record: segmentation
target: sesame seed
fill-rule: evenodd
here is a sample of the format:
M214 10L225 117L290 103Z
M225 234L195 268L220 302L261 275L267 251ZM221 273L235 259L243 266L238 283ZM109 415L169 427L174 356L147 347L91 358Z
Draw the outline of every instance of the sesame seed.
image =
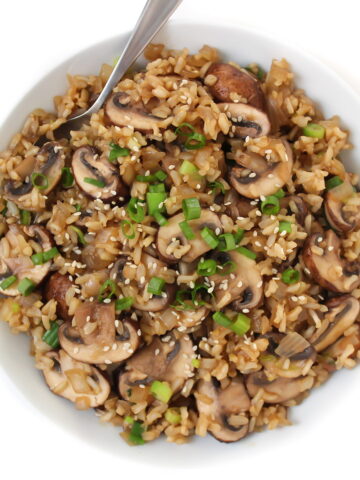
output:
M112 364L112 361L108 359L107 358L104 362L104 363L109 365Z
M249 178L255 178L256 177L256 173L254 172L253 172L249 174Z
M79 353L79 347L75 347L73 351L74 355L75 354Z
M241 310L243 311L241 312L245 313L249 313L251 311L249 309L245 308Z
M169 164L168 169L171 170L175 169L175 165L170 165Z
M103 351L106 352L110 350L110 346L107 345L103 347Z

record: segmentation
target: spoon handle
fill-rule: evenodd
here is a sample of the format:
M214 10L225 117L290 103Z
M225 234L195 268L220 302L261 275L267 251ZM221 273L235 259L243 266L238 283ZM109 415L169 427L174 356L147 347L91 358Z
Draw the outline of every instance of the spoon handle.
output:
M114 87L124 75L129 68L142 52L152 39L173 13L180 4L182 0L148 0L128 41L120 57L115 66L113 71L96 101L92 106L87 113L93 113L99 110Z

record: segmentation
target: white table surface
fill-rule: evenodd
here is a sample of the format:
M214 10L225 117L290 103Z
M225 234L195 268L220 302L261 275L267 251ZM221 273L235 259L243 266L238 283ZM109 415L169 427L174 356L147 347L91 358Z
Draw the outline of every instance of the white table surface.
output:
M0 123L18 100L36 80L61 61L82 48L132 28L143 4L143 0L105 0L98 2L91 0L62 0L56 3L46 0L10 1L1 2L0 47L2 66L0 72ZM120 478L134 480L146 475L147 479L195 477L201 476L208 479L242 478L241 464L237 472L228 471L226 464L199 471L173 471L156 468L141 464L141 458L135 468L123 467L121 459L112 461L59 429L43 417L23 400L8 381L0 386L0 477L4 479L87 479ZM233 25L246 25L271 33L285 42L295 43L325 62L339 73L360 93L359 29L359 9L354 0L303 0L294 3L289 0L256 1L208 0L185 0L174 16L179 19L195 19L214 22L218 19ZM353 478L359 478L358 456L354 447L347 455L348 445L358 442L359 434L353 431L352 438L342 439L333 438L333 445L327 458L316 460L316 452L299 452L299 463L292 472L281 472L281 459L262 458L259 454L259 461L271 462L268 479L284 479L313 478L320 476L328 480L345 477L353 470ZM256 464L253 475L256 480Z

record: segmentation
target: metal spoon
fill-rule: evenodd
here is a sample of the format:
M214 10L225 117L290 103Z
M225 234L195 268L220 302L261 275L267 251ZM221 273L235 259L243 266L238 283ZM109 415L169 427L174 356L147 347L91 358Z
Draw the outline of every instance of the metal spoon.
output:
M70 139L70 130L79 130L83 124L89 122L90 115L100 110L106 99L115 86L153 38L170 17L180 4L182 0L148 0L128 41L108 80L100 94L94 103L84 112L70 118L63 124L53 131L55 139L65 138ZM36 145L41 146L48 140L44 135L37 140Z

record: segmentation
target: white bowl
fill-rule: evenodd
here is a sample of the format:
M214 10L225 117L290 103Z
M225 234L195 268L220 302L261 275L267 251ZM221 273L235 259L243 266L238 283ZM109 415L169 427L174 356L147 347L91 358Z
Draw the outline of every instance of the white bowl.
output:
M0 381L6 375L24 397L29 402L54 422L53 436L60 426L90 444L112 455L137 462L142 462L171 467L188 467L193 468L226 462L227 465L241 466L241 474L252 472L257 458L268 459L281 458L282 469L290 468L303 455L318 451L319 445L331 445L330 439L351 438L351 433L360 426L357 411L360 394L360 369L335 374L325 385L313 392L303 404L290 410L290 417L296 426L251 435L238 443L230 444L220 444L210 436L195 439L190 443L180 447L161 439L140 448L129 447L118 436L119 429L108 425L102 426L92 411L80 412L69 402L51 393L47 387L40 372L35 369L33 359L28 354L28 338L22 335L13 336L5 323L0 322ZM224 59L246 64L255 61L267 69L273 58L285 57L289 60L296 75L297 86L305 89L308 95L318 103L326 116L340 115L344 126L352 129L351 140L357 147L343 156L349 169L360 173L359 153L360 139L360 129L355 130L360 113L360 100L347 84L327 67L291 45L285 45L270 37L244 28L184 23L171 23L156 37L156 42L163 42L172 48L189 47L193 52L205 44L218 47ZM26 115L38 107L53 110L52 96L63 93L66 87L66 73L96 74L103 62L109 62L120 53L128 35L123 35L92 46L67 60L42 78L14 108L0 129L0 149L5 148L12 135L20 128ZM256 475L267 472L266 462L256 462ZM334 455L340 452L334 443ZM341 422L333 420L341 417Z

